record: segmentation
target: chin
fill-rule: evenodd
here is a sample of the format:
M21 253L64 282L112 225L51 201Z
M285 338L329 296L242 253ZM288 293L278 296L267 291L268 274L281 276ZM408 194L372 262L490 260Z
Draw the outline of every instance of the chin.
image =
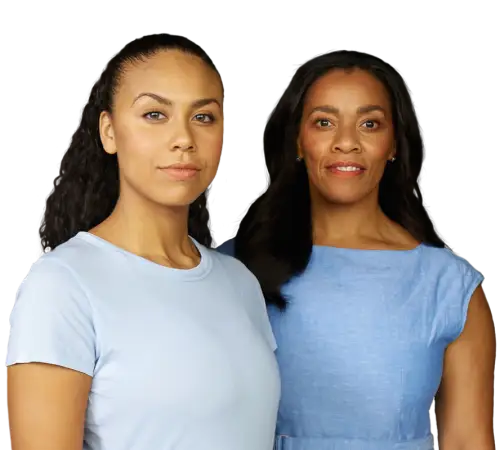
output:
M182 208L189 207L199 196L199 194L195 194L191 195L187 195L177 196L171 195L155 196L152 198L150 198L151 201L160 207L169 208Z
M365 192L353 191L348 191L342 192L342 190L337 190L334 192L325 192L323 195L324 199L329 203L331 203L345 206L355 204L365 199L367 195Z
M167 208L189 208L191 204L195 201L197 197L193 198L189 198L177 199L166 200L161 202L161 205Z
M353 205L359 202L363 198L353 197L347 197L331 196L326 198L326 199L328 203L337 205L342 206L348 206Z
M183 206L188 206L194 202L204 191L200 186L191 186L186 185L182 186L176 186L158 191L152 193L153 199L156 203L166 206L178 207Z

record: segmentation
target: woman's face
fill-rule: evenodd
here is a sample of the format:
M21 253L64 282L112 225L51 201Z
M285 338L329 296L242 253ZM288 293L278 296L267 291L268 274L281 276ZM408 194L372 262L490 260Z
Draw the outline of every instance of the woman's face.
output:
M331 203L350 204L360 201L369 195L378 193L378 187L387 163L395 154L394 134L390 100L386 90L380 81L367 72L358 69L350 71L335 70L318 79L311 87L306 95L298 140L298 154L304 161L308 174L312 199L321 198Z
M161 51L142 61L127 64L120 78L112 113L102 112L100 123L101 138L106 152L117 155L120 173L120 196L132 192L157 204L174 207L190 205L210 185L214 178L220 161L223 139L223 89L218 74L199 58L176 50Z

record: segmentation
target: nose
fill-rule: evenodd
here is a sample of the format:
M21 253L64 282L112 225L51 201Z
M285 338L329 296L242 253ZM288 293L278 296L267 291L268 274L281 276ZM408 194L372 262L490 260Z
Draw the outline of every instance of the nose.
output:
M184 152L189 151L196 151L196 148L192 132L188 124L179 121L175 126L171 128L172 135L171 136L170 147L172 151L180 151Z
M337 152L343 153L347 154L353 152L359 152L361 149L356 132L350 127L339 127L337 132L332 143L332 151Z

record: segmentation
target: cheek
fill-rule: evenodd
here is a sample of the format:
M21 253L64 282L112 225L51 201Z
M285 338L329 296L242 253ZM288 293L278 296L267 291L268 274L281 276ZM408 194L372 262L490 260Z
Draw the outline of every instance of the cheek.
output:
M331 145L332 140L332 136L327 132L323 131L319 132L315 132L310 130L304 130L301 132L300 141L301 147L304 154L305 159L309 161L317 160L323 156L327 152Z
M169 164L177 161L178 155L169 151L169 131L165 127L159 126L144 128L132 123L127 123L114 130L120 166L120 170L127 179L132 180L136 183L147 185L156 175L156 167L160 164ZM209 179L214 177L220 161L223 141L223 131L222 126L212 127L205 127L193 126L191 130L193 141L197 149L196 155L191 155L206 168L203 184Z
M388 159L392 149L391 144L391 139L384 137L376 137L369 139L364 143L363 147L366 155L371 159L376 160L380 160L384 161Z
M131 126L122 128L119 133L115 133L118 160L121 176L123 180L127 180L127 184L132 184L138 189L144 189L151 184L151 180L156 176L155 169L158 163L169 162L167 152L163 161L160 160L158 150L161 149L162 142L158 133L142 130L138 127Z
M198 147L199 158L203 160L208 168L213 168L217 169L221 156L223 143L223 134L222 129L212 129L210 130L201 130L197 132L196 141L197 149Z
M123 126L116 132L116 142L118 151L130 157L151 154L156 149L161 148L162 138L164 142L165 135L160 129L156 130L146 130L138 126Z
M149 163L155 153L162 145L161 133L154 132L143 130L139 127L125 127L116 133L116 142L118 153L123 160L132 161L136 164L140 165Z
M363 146L365 159L369 164L373 176L378 179L382 177L386 165L391 155L393 142L390 136L375 136L366 139L362 144Z
M392 128L387 128L370 133L360 133L360 137L359 140L362 147L368 157L377 160L387 160L392 152L394 143Z
M206 190L212 183L217 173L220 161L222 151L223 139L222 132L216 132L216 130L202 130L206 132L198 134L196 140L197 152L196 159L203 165L204 169L198 185L200 192Z

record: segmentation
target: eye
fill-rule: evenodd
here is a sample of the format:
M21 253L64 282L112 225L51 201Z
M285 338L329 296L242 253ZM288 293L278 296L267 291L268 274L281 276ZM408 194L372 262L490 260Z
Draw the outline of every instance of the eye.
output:
M372 120L367 120L361 125L370 130L372 130L377 129L380 125L378 121Z
M147 113L142 116L149 120L154 121L158 121L163 119L167 117L159 111L152 111Z
M315 121L315 123L318 127L323 128L327 128L331 126L332 125L330 121L327 119L319 119Z
M215 119L213 115L212 114L208 114L202 113L204 114L199 113L201 114L196 114L194 117L195 120L204 123L209 123L214 122Z

